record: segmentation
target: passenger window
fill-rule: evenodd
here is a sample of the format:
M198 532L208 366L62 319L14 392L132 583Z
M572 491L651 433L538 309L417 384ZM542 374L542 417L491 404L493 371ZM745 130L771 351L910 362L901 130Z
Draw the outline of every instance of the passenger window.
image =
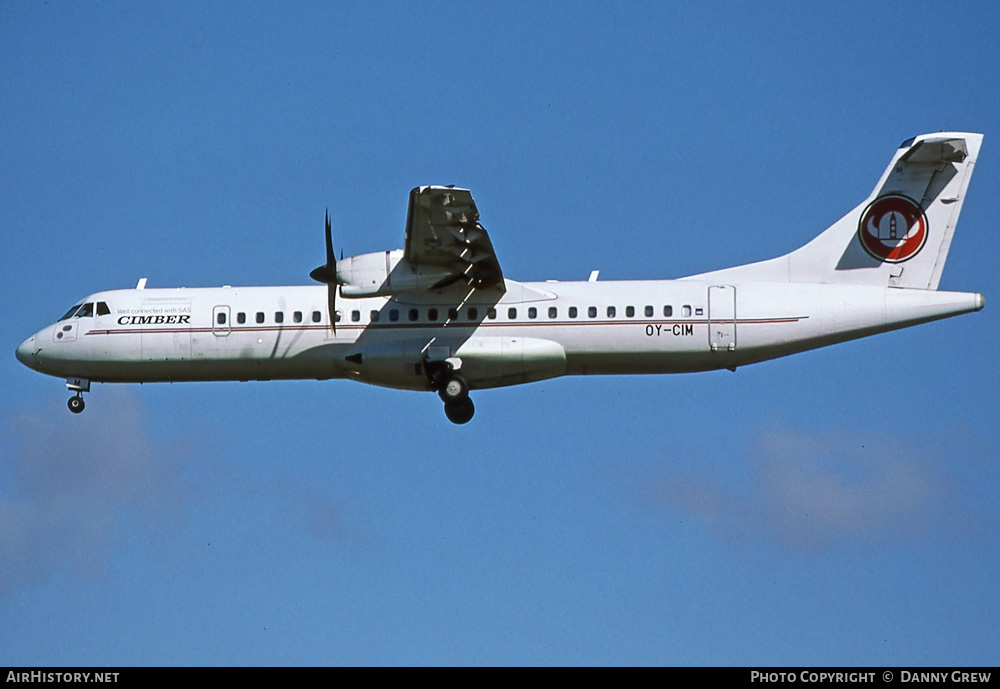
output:
M517 311L516 308L512 307L508 309L508 317L511 321L512 320L516 319L517 315Z
M439 315L438 309L434 308L430 308L428 311L428 319L433 322L437 322Z
M226 313L223 311L219 311L217 314L217 324L222 325L226 325Z
M279 311L274 314L275 322L279 324L283 323L284 320L284 316L283 312Z
M568 308L568 316L573 319L577 318L578 312L577 307L573 306Z
M665 305L663 308L663 315L666 317L671 317L673 314L673 310L671 305Z
M608 306L610 307L607 307L607 317L610 318L614 318L616 315L616 307L612 306Z
M468 311L468 316L469 320L474 321L478 319L478 309L474 307L470 307Z
M654 314L654 310L653 306L650 305L646 305L644 311L646 317L652 317Z
M635 313L635 309L634 306L627 306L626 309L626 316L630 318L634 317Z
M99 316L110 315L110 310L108 306L105 302L98 302L96 306L97 315Z
M531 319L535 319L537 316L537 309L534 307L529 307L528 312L528 318Z
M408 312L408 317L409 321L413 322L418 320L419 314L418 309L414 308L410 308Z
M321 312L319 311L313 311L312 314L312 322L315 323L320 323L321 321Z
M496 319L497 315L496 309L491 307L488 311L487 316L490 320Z
M380 316L380 312L377 310L371 310L370 315L370 322L375 323L379 322Z
M302 321L302 312L300 311L295 311L293 314L293 321L296 323L301 323Z
M361 316L361 314L359 310L353 310L351 314L351 318L352 322L360 322Z
M458 310L455 308L449 308L448 311L448 319L451 320L457 320L458 316Z
M259 325L260 324L264 323L265 317L263 312L257 312L256 315L256 321Z
M692 313L692 307L689 305L684 305L682 308L682 315L685 317L690 317Z
M246 321L246 314L243 312L238 312L237 315L237 323L240 324L244 324Z
M334 318L336 323L337 323L341 322L342 318L342 313L340 310L336 310L334 314Z
M588 308L588 317L592 318L596 318L597 316L597 308L598 307L592 306Z
M550 307L548 310L548 318L553 319L557 318L557 308L555 307Z
M392 322L397 322L399 318L399 311L396 309L391 309L389 312L389 320Z

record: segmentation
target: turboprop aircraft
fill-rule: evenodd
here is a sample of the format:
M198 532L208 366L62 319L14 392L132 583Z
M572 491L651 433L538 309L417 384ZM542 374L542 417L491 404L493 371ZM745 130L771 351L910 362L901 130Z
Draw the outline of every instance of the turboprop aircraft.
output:
M135 289L97 292L76 303L62 318L23 341L15 354L27 367L67 380L70 410L79 413L92 381L104 383L347 378L379 386L437 392L452 423L465 424L475 413L469 390L512 385L568 375L673 373L728 369L981 309L985 299L978 293L936 291L982 139L981 134L941 132L905 140L868 197L805 246L778 258L673 280L598 282L596 271L583 282L517 282L505 277L470 191L448 186L419 186L410 192L403 249L335 259L329 216L325 228L326 262L310 274L321 286L146 289L144 277Z

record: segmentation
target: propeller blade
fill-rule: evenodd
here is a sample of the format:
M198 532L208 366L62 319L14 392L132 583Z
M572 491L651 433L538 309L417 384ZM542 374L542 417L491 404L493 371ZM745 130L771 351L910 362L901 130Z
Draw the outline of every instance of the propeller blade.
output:
M325 217L325 235L326 263L316 268L310 272L310 276L313 280L327 285L328 289L327 303L329 320L332 332L336 334L336 293L339 288L339 283L336 260L333 247L331 223L327 209Z
M327 210L325 218L325 229L326 251L326 261L328 266L334 266L336 262L333 248L331 224L329 217L328 210Z
M338 282L336 267L336 260L333 249L331 223L327 212L325 219L325 234L326 256L326 263L310 272L310 277L318 282L326 284L337 284Z

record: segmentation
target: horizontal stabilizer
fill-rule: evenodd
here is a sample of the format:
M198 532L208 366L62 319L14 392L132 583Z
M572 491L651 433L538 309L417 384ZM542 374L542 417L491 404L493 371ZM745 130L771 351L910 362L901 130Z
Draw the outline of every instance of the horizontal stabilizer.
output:
M924 164L937 165L945 162L960 163L968 157L968 150L964 138L937 137L923 139L912 146L901 156L900 161L912 164Z

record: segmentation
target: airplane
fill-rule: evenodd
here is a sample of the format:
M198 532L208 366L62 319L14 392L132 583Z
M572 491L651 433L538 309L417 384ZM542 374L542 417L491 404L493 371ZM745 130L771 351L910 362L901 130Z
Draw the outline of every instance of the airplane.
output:
M329 214L325 224L326 262L310 273L322 286L288 286L146 289L146 277L134 289L97 292L74 304L62 318L31 336L16 349L16 358L35 371L67 379L70 411L80 413L92 382L112 383L346 378L384 387L437 392L449 421L464 425L475 415L470 391L575 375L661 374L727 369L983 309L982 294L936 290L983 137L976 133L940 132L909 138L899 147L869 196L813 240L782 257L672 280L600 281L595 270L587 281L517 282L505 277L470 191L452 186L420 186L410 192L403 249L335 259Z

